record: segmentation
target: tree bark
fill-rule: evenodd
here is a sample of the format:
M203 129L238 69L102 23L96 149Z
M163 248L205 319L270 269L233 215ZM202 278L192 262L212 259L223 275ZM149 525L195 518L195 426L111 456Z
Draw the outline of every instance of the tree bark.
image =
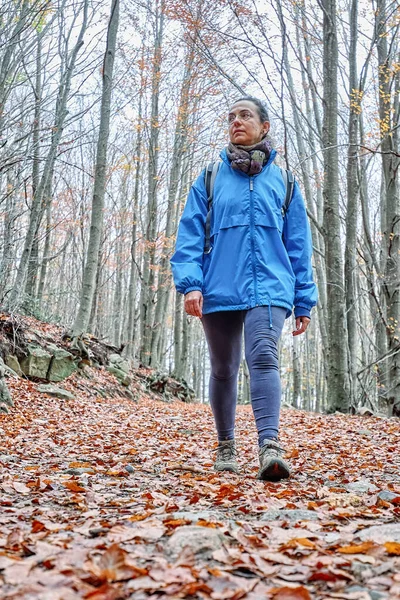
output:
M75 338L83 334L88 328L97 274L103 223L104 200L106 183L107 151L110 124L111 102L114 62L116 47L119 17L119 0L112 0L110 17L108 27L106 48L103 66L103 75L102 94L100 114L100 123L97 147L91 218L90 234L79 308L72 330L72 337Z
M179 105L175 130L173 152L168 193L167 220L164 239L162 246L158 280L157 301L155 311L150 358L150 364L158 364L160 360L161 348L159 343L161 330L166 318L167 307L171 289L171 276L169 262L171 254L173 229L175 220L176 200L180 178L182 171L182 159L187 150L186 146L188 121L189 97L194 57L193 46L188 46Z
M349 59L349 99L350 103L349 114L348 137L347 172L347 201L346 226L345 267L344 265L346 310L347 319L350 398L350 405L355 409L358 397L357 386L357 352L358 348L357 311L357 262L356 258L357 244L358 196L359 183L358 178L358 125L361 108L361 91L358 87L357 74L357 48L358 26L358 0L352 0L350 8L350 36Z
M149 150L148 183L148 204L146 230L144 238L145 243L141 293L140 301L141 313L140 360L143 365L151 365L151 346L154 306L154 293L153 286L155 279L155 252L157 229L157 212L158 200L157 195L158 177L159 141L159 103L161 74L162 46L164 23L164 4L162 0L160 4L157 0L156 7L155 38L153 61L151 113L151 120Z
M384 206L382 235L383 233L384 292L387 308L387 323L386 330L388 349L393 354L388 360L388 387L386 395L388 406L389 414L400 414L400 352L395 350L399 343L400 299L400 202L398 191L398 172L400 161L396 154L398 150L395 146L392 132L394 124L392 118L393 103L392 96L392 68L391 61L395 58L392 54L393 43L389 52L387 25L387 13L386 0L378 0L376 7L376 33L378 56L379 103L380 135L382 154Z
M337 13L336 0L323 0L321 4L323 11L323 82L324 86L323 95L324 112L323 119L324 167L324 184L323 188L324 204L324 224L326 253L328 326L328 367L327 382L328 404L331 411L338 411L347 412L349 408L349 393L347 347L347 336L345 312L345 302L343 264L341 252L339 205L338 129L338 68Z

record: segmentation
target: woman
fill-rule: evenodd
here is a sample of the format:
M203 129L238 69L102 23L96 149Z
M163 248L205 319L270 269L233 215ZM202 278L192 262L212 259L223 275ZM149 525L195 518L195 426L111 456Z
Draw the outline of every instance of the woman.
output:
M247 96L234 103L228 115L230 144L221 153L222 162L214 183L211 219L211 252L204 254L205 232L208 204L203 171L192 187L179 226L175 251L171 263L177 291L185 295L184 305L187 314L201 318L208 345L211 364L209 396L218 435L218 448L214 468L218 471L238 472L234 432L238 374L241 358L242 331L244 327L245 355L250 375L251 401L258 433L260 467L257 478L264 480L277 480L289 477L290 469L283 457L283 450L278 442L278 432L281 395L277 347L285 319L291 315L293 307L296 320L295 336L304 333L310 321L310 312L317 300L317 292L312 275L311 256L312 246L306 211L299 187L295 182L292 199L286 214L281 212L287 190L280 168L273 163L276 154L266 137L270 127L267 110L260 100Z

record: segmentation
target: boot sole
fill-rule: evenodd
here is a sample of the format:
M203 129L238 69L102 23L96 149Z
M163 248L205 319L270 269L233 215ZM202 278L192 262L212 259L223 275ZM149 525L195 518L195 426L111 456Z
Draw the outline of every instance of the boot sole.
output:
M264 470L259 470L257 478L260 480L274 481L278 481L282 479L290 478L290 472L284 462L277 459L277 460L268 465Z

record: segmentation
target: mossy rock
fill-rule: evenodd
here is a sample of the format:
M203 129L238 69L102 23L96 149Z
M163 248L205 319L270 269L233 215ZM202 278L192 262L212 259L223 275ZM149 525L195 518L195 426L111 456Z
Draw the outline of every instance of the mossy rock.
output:
M47 379L52 382L58 382L62 381L68 377L78 369L78 366L73 355L69 352L52 344L51 344L46 347L53 355L47 375Z
M52 355L40 346L29 344L28 347L28 355L20 362L21 369L27 377L34 377L44 379L46 379L52 357Z
M110 366L107 366L107 371L114 375L117 379L119 383L127 387L129 386L132 380L131 379L124 371L112 365L108 365Z

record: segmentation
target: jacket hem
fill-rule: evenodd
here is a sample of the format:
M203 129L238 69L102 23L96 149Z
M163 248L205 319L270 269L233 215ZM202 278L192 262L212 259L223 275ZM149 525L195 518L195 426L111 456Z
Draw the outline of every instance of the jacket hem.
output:
M203 314L209 314L214 312L227 311L249 310L258 306L274 306L287 309L287 318L291 315L293 308L288 302L280 300L275 300L271 299L270 301L260 301L257 305L255 302L246 304L232 305L226 305L207 306L205 301L203 308Z

